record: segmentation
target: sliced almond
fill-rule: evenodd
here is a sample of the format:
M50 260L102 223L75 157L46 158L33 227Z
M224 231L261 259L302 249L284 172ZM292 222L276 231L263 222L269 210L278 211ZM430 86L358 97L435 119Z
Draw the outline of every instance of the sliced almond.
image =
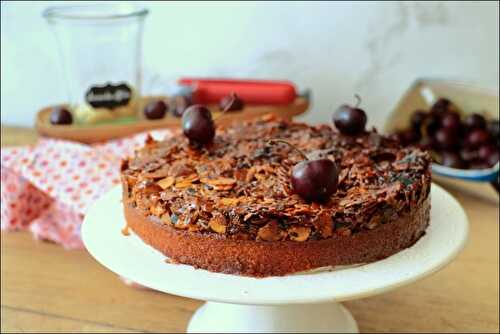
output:
M212 230L220 234L224 234L226 231L226 222L224 216L220 215L213 218L209 221L209 225Z
M231 186L235 184L236 182L236 180L232 178L227 178L221 177L219 178L214 179L206 178L202 178L200 181L207 184L214 186Z
M212 185L213 189L217 191L226 191L231 190L234 186L236 184L233 184L229 185Z
M254 176L258 181L262 181L267 179L268 177L267 175L258 173L255 173Z
M193 183L199 180L199 178L197 174L189 174L191 175L183 176L178 179L184 182L189 182Z
M157 184L164 190L170 187L174 184L175 180L175 178L171 176L168 176L158 181Z
M245 181L248 183L254 178L255 174L255 170L253 167L249 169L246 175Z
M162 190L157 184L150 180L141 180L136 187L137 189L142 191L145 194L150 194L158 192Z
M315 226L317 230L319 230L323 238L331 237L333 232L333 222L331 216L325 212L322 213L320 213L315 221L313 221L313 225Z
M193 183L199 180L198 175L196 174L190 174L190 175L183 177L177 177L176 180L175 187L181 189L186 188L192 185L192 183Z
M276 201L272 198L264 198L261 203L264 204L272 204Z
M233 206L238 205L239 201L239 199L237 198L221 198L220 201L223 205L229 206Z
M263 240L268 241L277 241L281 239L282 237L282 232L279 228L278 224L276 220L272 220L272 221L268 223L264 226L259 229L258 232L258 237Z
M302 241L306 241L309 237L311 231L309 227L301 226L293 226L287 230L291 240L302 242Z
M192 182L188 182L190 181L186 182L176 182L175 185L176 188L181 189L187 188L191 186L192 184Z
M166 177L169 173L169 166L165 165L163 166L162 166L157 169L143 174L144 177L151 178L155 179L158 178Z

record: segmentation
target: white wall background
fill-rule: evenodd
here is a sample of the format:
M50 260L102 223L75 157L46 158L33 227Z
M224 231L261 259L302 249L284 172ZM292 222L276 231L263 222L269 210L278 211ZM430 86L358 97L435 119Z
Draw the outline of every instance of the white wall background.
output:
M422 76L461 79L475 82L487 87L498 88L499 74L499 2L350 2L203 3L174 3L142 2L152 11L145 24L143 60L146 93L152 89L153 80L166 83L182 75L207 75L291 79L300 87L312 89L314 106L304 118L315 123L329 121L333 109L339 104L352 101L354 93L360 93L371 124L380 126L400 96L415 78ZM44 8L55 3L41 2L24 3L1 2L1 123L31 126L36 112L41 106L66 101L66 96L55 40L40 14Z

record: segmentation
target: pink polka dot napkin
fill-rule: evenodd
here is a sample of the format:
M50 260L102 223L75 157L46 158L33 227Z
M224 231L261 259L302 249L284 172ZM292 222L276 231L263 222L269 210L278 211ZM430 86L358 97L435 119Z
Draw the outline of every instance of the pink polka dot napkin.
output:
M29 146L1 148L1 229L7 231L25 229L29 229L37 239L47 240L60 244L66 248L83 248L80 233L80 229L86 210L101 196L115 185L119 184L119 168L121 158L132 154L134 150L143 146L147 133L143 133L136 135L91 146L69 141L46 138L41 138L36 145ZM173 135L167 130L158 130L150 133L154 138L160 139Z

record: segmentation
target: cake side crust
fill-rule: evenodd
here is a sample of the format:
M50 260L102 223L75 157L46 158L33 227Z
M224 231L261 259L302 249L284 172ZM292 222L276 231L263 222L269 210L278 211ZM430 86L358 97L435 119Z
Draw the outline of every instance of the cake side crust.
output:
M280 241L274 242L247 240L236 240L217 238L211 235L180 230L142 215L138 210L124 202L124 213L128 225L143 241L168 257L172 261L216 272L258 277L273 276L280 276L296 272L309 270L321 267L373 262L385 258L411 246L423 235L429 223L430 207L430 195L410 212L403 212L396 218L372 230L360 232L347 236L333 234L332 238L300 242L292 241Z

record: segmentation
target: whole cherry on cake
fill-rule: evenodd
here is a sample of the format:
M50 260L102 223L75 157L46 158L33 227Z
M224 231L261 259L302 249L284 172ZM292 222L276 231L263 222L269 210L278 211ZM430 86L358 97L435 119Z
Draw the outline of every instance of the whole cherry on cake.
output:
M187 108L182 117L183 134L189 139L192 144L201 145L208 144L212 142L215 136L215 122L209 109L201 104L193 105ZM219 116L230 110L237 101L238 97L234 94L231 94L231 100L227 103Z
M353 135L361 133L365 130L365 126L367 121L366 113L362 109L358 108L361 102L361 98L356 93L357 104L353 107L346 104L340 106L336 111L333 117L333 121L337 129L343 134L349 135Z
M324 158L320 159L309 159L303 152L293 145L286 141L277 139L269 140L269 143L283 143L288 145L301 155L303 160L295 165L292 170L291 178L291 182L294 192L303 198L308 201L323 202L327 200L332 194L336 192L338 184L338 167L332 160Z
M189 139L191 143L196 144L202 144L200 145L211 143L215 135L215 127L212 115L209 109L202 105L197 104L189 107L183 114L182 119L183 134Z

